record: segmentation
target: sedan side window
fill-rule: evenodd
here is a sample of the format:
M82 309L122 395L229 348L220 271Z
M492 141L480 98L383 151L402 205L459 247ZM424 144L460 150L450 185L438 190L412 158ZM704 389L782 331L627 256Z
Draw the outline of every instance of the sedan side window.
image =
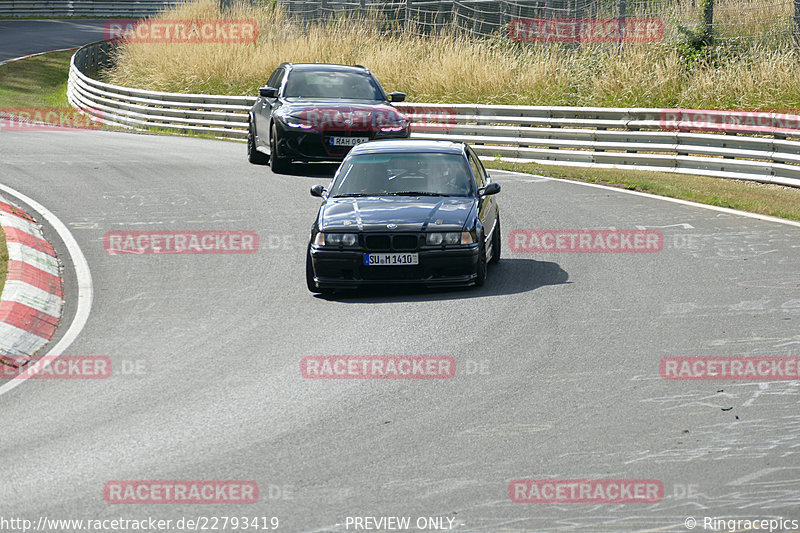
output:
M280 86L283 76L284 69L279 67L273 73L270 77L267 83L267 86L275 88L280 89Z
M475 177L476 183L478 188L486 187L486 179L485 172L481 164L473 152L469 150L468 157L470 166Z

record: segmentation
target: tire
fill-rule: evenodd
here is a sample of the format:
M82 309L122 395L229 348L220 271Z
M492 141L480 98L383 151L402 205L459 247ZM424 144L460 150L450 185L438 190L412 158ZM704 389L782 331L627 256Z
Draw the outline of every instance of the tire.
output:
M501 243L500 222L499 215L498 215L492 240L492 254L491 258L489 262L495 264L500 261L501 253Z
M308 290L313 293L318 294L323 292L319 288L314 280L314 275L311 258L310 251L307 252L306 267L306 278Z
M268 156L257 150L256 151L255 140L253 133L252 123L248 127L247 148L248 160L251 164L258 165L266 165L268 161Z
M479 236L480 241L479 246L479 252L475 283L476 286L483 286L485 283L487 275L487 262L485 242L484 243L485 237L482 231Z
M278 154L276 138L277 134L275 126L273 125L271 130L270 143L270 159L269 159L271 170L277 174L284 174L290 172L291 168L291 164L289 160L283 157Z

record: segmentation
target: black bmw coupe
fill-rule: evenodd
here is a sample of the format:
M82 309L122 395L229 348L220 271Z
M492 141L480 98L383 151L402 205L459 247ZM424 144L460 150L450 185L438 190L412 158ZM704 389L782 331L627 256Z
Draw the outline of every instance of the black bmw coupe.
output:
M394 108L389 102L401 102L406 98L404 93L394 92L387 95L374 75L366 67L325 64L300 64L284 63L277 68L269 78L266 86L259 89L259 97L249 113L248 146L248 159L253 164L265 164L269 160L272 170L277 173L289 172L292 161L315 162L341 161L354 145L376 139L405 138L409 136L409 119Z
M309 290L316 293L337 289L385 283L462 286L485 284L487 264L499 261L501 248L499 209L494 195L500 191L500 185L491 181L477 156L467 144L442 141L407 140L369 142L354 147L341 164L327 190L319 184L311 189L312 196L324 198L313 226L307 252L306 275Z

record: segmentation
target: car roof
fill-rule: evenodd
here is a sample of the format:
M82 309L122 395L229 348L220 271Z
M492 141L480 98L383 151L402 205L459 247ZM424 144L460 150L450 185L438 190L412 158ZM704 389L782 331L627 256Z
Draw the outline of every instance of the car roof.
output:
M376 153L443 153L462 154L466 147L465 143L448 141L419 140L403 139L398 139L394 140L380 140L363 143L355 146L349 153L353 155Z
M284 66L289 66L292 70L305 71L349 72L362 73L366 73L370 72L367 68L359 65L346 65L322 63L285 63Z

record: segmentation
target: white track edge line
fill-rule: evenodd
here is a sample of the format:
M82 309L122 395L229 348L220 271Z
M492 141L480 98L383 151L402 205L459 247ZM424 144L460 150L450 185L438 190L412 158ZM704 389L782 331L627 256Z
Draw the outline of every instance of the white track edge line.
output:
M77 289L78 293L76 313L68 329L60 340L45 354L47 358L42 364L38 371L44 370L71 345L80 334L88 320L93 300L93 286L89 265L76 240L65 224L53 213L44 206L34 200L6 185L0 184L0 190L20 200L43 217L54 229L63 241L72 260L77 278ZM30 378L21 376L11 380L0 387L0 396L9 392Z
M511 174L520 176L540 178L546 180L570 183L591 187L594 187L616 192L628 194L670 202L688 206L712 210L728 214L740 216L797 227L800 227L800 222L777 217L706 204L680 199L663 196L604 185L560 178L556 178L534 174L496 169L486 169L491 173L495 172Z
M65 48L36 53L9 59L8 60L0 61L0 66L10 63L39 56L44 55L51 53L67 51L72 50L76 50L81 47L76 47Z

